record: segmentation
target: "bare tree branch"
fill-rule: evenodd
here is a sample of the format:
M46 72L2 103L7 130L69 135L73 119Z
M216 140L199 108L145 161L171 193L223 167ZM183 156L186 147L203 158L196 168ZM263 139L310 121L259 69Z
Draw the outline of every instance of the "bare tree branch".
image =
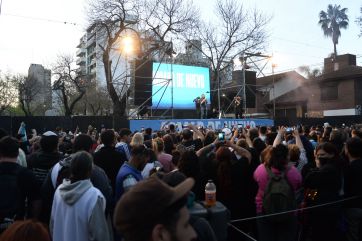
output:
M87 83L85 76L81 76L77 73L75 65L75 61L71 55L62 54L58 56L57 62L55 63L52 71L55 78L53 85L53 90L60 92L61 97L66 116L71 116L76 105L85 94L85 87Z

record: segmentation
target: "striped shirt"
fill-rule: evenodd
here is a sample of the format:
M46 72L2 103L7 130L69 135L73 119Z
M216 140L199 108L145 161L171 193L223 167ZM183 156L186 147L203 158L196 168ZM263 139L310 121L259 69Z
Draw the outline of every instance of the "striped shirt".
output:
M130 150L128 144L124 142L121 142L117 143L115 147L117 151L121 153L126 159L125 161L129 161L131 156Z

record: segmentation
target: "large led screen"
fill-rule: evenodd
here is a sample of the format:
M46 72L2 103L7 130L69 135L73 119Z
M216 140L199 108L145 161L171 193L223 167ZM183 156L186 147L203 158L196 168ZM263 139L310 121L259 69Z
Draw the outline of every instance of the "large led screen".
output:
M165 109L170 108L173 100L173 107L176 109L195 109L195 104L193 101L196 97L200 97L203 93L208 100L208 104L210 104L210 84L209 69L204 67L189 66L183 65L159 63L155 62L153 64L152 101L152 108ZM173 89L173 98L172 95L172 87Z

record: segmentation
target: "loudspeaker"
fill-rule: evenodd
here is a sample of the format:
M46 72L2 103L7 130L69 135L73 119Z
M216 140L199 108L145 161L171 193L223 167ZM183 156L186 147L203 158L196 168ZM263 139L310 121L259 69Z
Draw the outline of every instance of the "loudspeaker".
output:
M245 71L245 82L246 88L245 92L246 96L246 108L255 108L256 102L256 94L255 96L256 90L256 72L252 71ZM232 78L240 87L237 87L237 89L240 89L242 84L243 84L243 81L244 75L242 70L232 71ZM242 97L242 91L239 95Z
M152 104L152 61L150 60L136 60L135 67L136 68L135 73L135 82L134 89L135 87L134 103L135 105L139 105L143 104L147 99L147 101L144 106L151 106Z
M256 102L256 72L252 71L247 71L245 72L246 80L246 107L249 108L255 108Z

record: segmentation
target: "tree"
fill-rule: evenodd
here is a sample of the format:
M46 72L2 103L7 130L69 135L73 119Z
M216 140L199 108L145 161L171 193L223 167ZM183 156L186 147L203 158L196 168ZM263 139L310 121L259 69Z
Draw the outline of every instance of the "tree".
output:
M17 91L16 86L11 75L9 73L5 74L3 74L0 70L0 116L3 115L4 111L11 107L12 106L16 105L17 97Z
M305 65L303 66L298 67L298 70L304 74L305 74L305 76L309 79L313 79L321 75L323 72L318 68L311 69L309 66Z
M94 26L95 31L104 38L98 45L100 52L97 57L102 60L106 80L107 90L112 101L113 105L113 114L116 119L125 116L126 102L129 93L126 73L116 75L117 65L123 61L119 61L119 54L114 50L122 48L120 45L123 36L130 35L134 38L139 45L144 45L137 48L141 52L136 53L136 57L145 60L151 56L155 52L167 47L167 52L171 55L173 51L169 43L172 37L190 27L198 15L190 1L174 0L150 0L146 1L124 0L117 0L113 1L103 0L92 0L89 5L88 14L90 26ZM155 41L153 45L146 46L146 38L150 38ZM111 61L117 59L118 54L118 61Z
M82 98L85 94L85 89L87 82L86 77L78 74L76 68L75 62L72 56L63 54L58 56L57 61L54 66L52 70L53 75L55 79L53 84L53 88L60 97L61 98L64 109L65 116L71 116L76 105Z
M83 115L91 115L96 116L100 115L100 116L109 114L112 107L112 103L110 99L106 88L101 86L97 86L96 82L94 81L90 81L86 88L86 92L82 99L79 102L75 110L75 111L79 113L83 113Z
M360 26L360 35L358 36L362 37L362 6L360 9L361 16L356 19L356 23Z
M218 0L215 7L215 16L211 22L202 22L198 27L191 37L187 36L188 39L200 39L204 47L200 49L197 45L192 45L204 54L210 63L212 72L211 87L212 90L219 90L221 86L221 77L224 71L233 66L233 59L240 57L243 53L250 52L257 52L263 50L266 44L267 37L266 28L270 18L256 9L252 10L246 9L238 0ZM219 92L213 91L212 99L220 98ZM192 44L194 42L188 41Z
M24 112L25 116L32 116L37 113L44 113L44 108L42 104L36 103L36 98L41 91L41 86L39 86L39 83L35 77L31 75L29 76L20 75L17 75L13 76L13 81L17 87L18 93L19 102L21 110Z
M337 51L336 46L341 35L341 29L346 29L348 26L349 20L347 14L346 15L347 8L343 8L342 10L340 5L334 5L329 4L327 10L327 12L321 11L319 14L319 19L320 19L318 23L320 24L324 34L327 37L331 37L334 47L334 55L336 58L337 54Z

